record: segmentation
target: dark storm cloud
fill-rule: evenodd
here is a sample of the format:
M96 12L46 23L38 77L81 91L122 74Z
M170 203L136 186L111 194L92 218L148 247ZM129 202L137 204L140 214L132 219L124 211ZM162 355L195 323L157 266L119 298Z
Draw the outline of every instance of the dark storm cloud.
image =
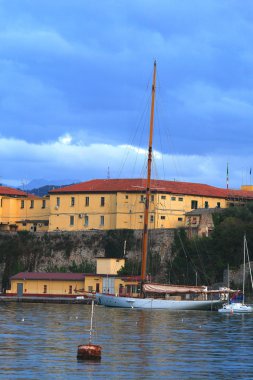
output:
M80 152L80 146L96 155L94 149L107 152L114 148L120 155L120 146L128 144L141 111L139 107L152 73L152 63L155 57L158 62L158 98L162 99L162 114L166 114L166 118L161 118L160 123L169 128L173 141L173 152L165 148L159 148L167 155L173 154L181 164L181 178L217 183L220 171L225 169L227 160L237 165L235 183L239 183L241 167L250 165L253 116L253 55L251 46L253 38L253 5L251 1L191 0L179 0L85 1L13 0L0 3L0 120L1 142L6 144L6 139L18 149L26 143L26 151L40 151L39 158L43 175L52 178L55 169L59 177L61 170L54 162L52 145L58 144L62 135L71 134L67 150ZM89 164L85 169L86 176L104 176L106 162L114 159L103 155L103 163L97 158L96 170L89 170ZM20 160L14 154L12 158L13 166L8 178L13 179L20 173ZM26 166L22 168L30 179L36 175L32 161L35 157L26 158ZM196 169L201 162L207 165L188 178L186 161L194 163ZM70 171L77 178L84 178L82 173L72 167ZM68 169L65 160L61 160L63 173ZM11 158L3 155L2 160L7 162ZM176 176L171 167L170 175Z

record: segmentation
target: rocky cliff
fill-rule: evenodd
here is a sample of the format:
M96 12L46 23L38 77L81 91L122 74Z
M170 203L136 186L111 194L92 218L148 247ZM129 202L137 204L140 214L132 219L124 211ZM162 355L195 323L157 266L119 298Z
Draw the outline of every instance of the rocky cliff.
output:
M97 231L73 232L37 233L20 232L18 233L0 233L0 270L4 289L7 286L9 277L21 271L42 271L53 272L60 271L65 272L69 271L76 272L95 272L95 259L97 256L102 257L123 257L125 253L129 260L133 260L140 261L142 231L123 230L107 231ZM170 256L172 243L174 238L174 230L154 230L149 232L149 245L150 255L149 266L155 266L155 272L161 272L163 265ZM126 240L126 250L124 253L124 243Z

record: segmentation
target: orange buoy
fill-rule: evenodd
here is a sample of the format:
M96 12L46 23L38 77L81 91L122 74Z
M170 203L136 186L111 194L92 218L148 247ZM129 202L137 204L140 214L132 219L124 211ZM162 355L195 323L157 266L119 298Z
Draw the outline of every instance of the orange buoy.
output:
M94 332L93 325L94 305L94 299L92 299L91 321L89 332L89 343L87 344L83 344L78 346L77 355L77 359L88 360L100 360L101 358L102 347L100 345L96 345L92 343L92 335Z
M99 360L101 359L101 355L102 347L99 345L97 345L91 344L90 343L86 345L80 345L78 346L77 355L77 359L92 360Z

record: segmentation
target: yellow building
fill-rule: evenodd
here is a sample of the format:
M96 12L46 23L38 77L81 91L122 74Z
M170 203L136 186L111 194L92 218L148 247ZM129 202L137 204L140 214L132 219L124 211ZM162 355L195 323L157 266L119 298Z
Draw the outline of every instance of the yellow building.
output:
M49 197L45 197L41 198L30 195L22 191L3 186L0 186L0 231L18 231L22 230L31 231L48 231L49 215Z
M145 200L146 179L107 179L105 180L93 180L53 190L50 193L50 208L49 231L61 230L68 231L99 229L105 230L116 229L142 229ZM185 214L192 210L200 208L225 208L231 205L242 204L249 200L253 200L253 192L249 191L222 189L203 184L169 181L151 180L151 187L149 229L174 228L185 225Z
M143 229L144 216L146 179L107 179L105 180L93 180L52 190L49 196L40 198L12 188L0 186L0 230L5 231L82 231L96 229L102 230L131 229L136 230ZM206 185L182 182L152 180L151 189L149 220L149 229L175 228L185 226L187 213L195 209L212 208L224 208L237 204L241 205L248 201L253 199L253 193L250 186L242 190L232 190L222 189Z
M134 277L118 276L117 272L125 263L125 259L105 258L97 258L97 269L98 273L94 274L72 273L56 273L22 272L10 277L11 288L7 292L7 296L28 297L62 297L75 298L81 296L86 297L90 295L90 293L101 292L112 294L118 294L137 295L138 285L140 281L140 277Z

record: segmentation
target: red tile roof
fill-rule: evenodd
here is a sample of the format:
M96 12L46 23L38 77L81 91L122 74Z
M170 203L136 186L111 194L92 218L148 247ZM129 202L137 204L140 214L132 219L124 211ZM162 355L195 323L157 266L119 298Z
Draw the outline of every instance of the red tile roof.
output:
M27 198L27 193L26 193L22 191L17 189L4 186L0 186L0 195L15 196L26 196Z
M159 180L151 180L151 191L155 192L164 193L184 195L189 195L204 196L222 198L240 198L253 199L253 191L232 190L219 188L204 184L184 182ZM144 179L96 179L56 189L50 191L50 194L59 194L82 193L105 193L128 192L145 192L146 180Z
M71 280L76 281L80 280L84 280L85 276L85 274L81 273L63 273L55 272L57 273L39 272L21 272L11 277L11 280L64 280L66 281Z

